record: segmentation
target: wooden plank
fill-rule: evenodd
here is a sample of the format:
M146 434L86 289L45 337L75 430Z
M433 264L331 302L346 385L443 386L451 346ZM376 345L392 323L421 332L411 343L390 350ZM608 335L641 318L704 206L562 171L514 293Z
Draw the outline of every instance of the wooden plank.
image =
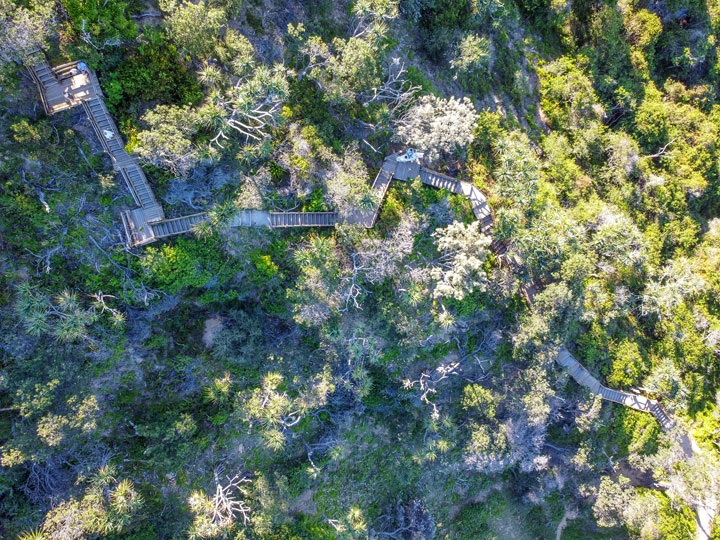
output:
M139 208L125 212L125 218L130 235L129 239L134 247L146 244L155 241L155 236L152 229L148 224L142 208Z

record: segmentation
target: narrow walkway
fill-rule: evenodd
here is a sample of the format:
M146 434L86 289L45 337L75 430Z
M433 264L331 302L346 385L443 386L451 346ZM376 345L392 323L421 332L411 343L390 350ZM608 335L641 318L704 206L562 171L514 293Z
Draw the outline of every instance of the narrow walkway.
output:
M43 106L48 114L54 114L78 106L82 106L104 150L111 158L114 169L119 172L139 208L121 214L127 240L134 245L142 245L163 236L154 232L149 224L162 222L165 216L162 208L155 198L151 187L136 158L127 153L116 125L105 106L103 94L94 72L82 62L78 61L51 68L47 63L42 53L35 53L28 62L29 70L39 89Z
M611 389L604 386L563 347L556 358L557 363L564 367L569 375L579 384L588 388L592 393L601 395L605 399L640 411L649 413L654 415L663 429L669 431L675 426L673 422L656 401L636 394Z

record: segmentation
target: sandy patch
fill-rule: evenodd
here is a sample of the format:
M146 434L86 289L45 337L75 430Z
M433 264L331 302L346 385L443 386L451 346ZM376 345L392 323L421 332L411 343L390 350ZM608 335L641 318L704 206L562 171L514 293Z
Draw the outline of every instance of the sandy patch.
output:
M317 513L317 507L313 499L314 493L312 489L307 489L292 501L289 509L291 514L298 514L313 515Z
M223 323L221 317L217 315L211 318L210 318L205 321L203 334L202 339L203 343L206 348L210 348L213 344L215 338L217 334L223 327Z
M561 540L562 534L567 525L568 520L576 519L578 516L576 509L570 509L566 508L565 512L556 530L556 540Z

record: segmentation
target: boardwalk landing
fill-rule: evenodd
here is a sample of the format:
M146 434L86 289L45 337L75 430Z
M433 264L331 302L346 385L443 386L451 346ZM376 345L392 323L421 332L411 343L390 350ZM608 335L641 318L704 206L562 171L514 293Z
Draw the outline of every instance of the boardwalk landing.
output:
M78 61L51 68L41 54L36 54L27 63L31 74L39 89L43 105L49 115L81 105L104 149L112 159L113 165L127 185L138 207L121 213L128 245L137 246L190 231L207 219L207 214L200 213L167 220L136 158L126 153L120 134L103 101L103 95L94 72L78 70ZM392 180L408 181L419 177L424 184L466 197L472 204L473 212L483 232L489 235L493 224L492 213L482 192L473 185L425 168L419 162L397 161L401 154L394 154L386 158L372 186L377 203L373 209L357 210L343 219L337 212L267 212L259 210L240 210L232 219L229 225L237 227L330 227L342 222L357 223L369 228L375 225L380 205ZM664 430L671 430L675 425L656 401L638 395L606 388L563 347L556 359L573 379L604 399L654 415ZM515 269L522 271L525 263L516 255L506 254L507 246L496 238L490 246L495 254L503 257ZM530 278L522 287L527 300L531 303L538 289Z

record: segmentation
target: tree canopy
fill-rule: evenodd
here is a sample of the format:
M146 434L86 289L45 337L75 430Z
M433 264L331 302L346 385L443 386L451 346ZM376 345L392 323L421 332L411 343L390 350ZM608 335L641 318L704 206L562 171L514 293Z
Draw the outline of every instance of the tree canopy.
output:
M720 66L718 3L689 0L598 2L530 0L164 0L156 4L90 0L0 0L0 536L19 539L138 540L164 538L261 540L559 538L716 539L720 465ZM159 224L131 220L140 196L127 168L136 158L165 217ZM99 102L80 104L86 74L70 71L84 61L119 132L110 138L89 117ZM126 242L186 216L202 223L140 247ZM329 227L267 227L303 212L326 217ZM36 85L37 77L65 110L47 115ZM384 161L410 148L422 156L411 163ZM384 185L389 170L412 177ZM118 162L102 149L112 144L126 158ZM373 228L360 218L378 212Z

